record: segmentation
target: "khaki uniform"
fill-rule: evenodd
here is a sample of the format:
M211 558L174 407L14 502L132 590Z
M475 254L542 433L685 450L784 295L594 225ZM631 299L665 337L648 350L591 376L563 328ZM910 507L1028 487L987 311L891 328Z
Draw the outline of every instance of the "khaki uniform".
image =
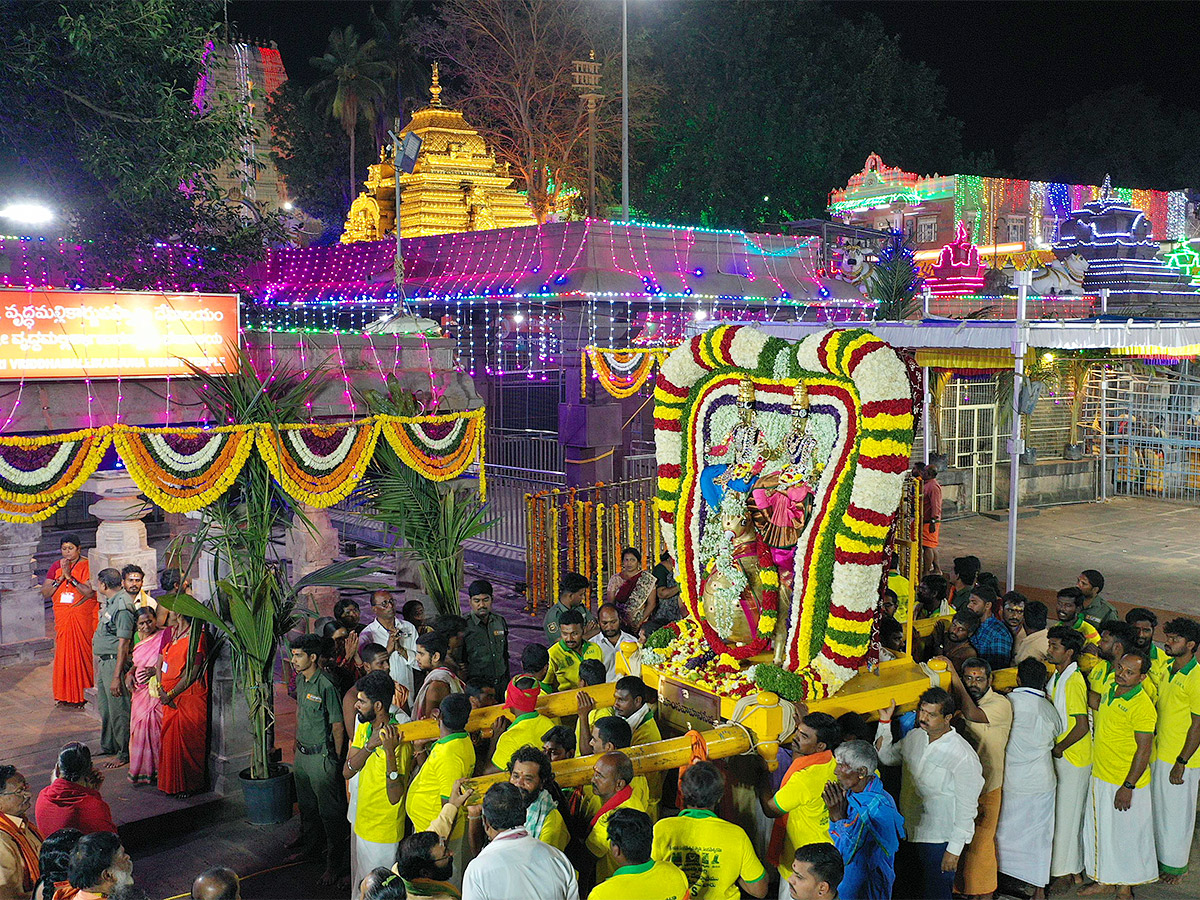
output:
M114 755L124 762L129 762L131 696L124 682L124 672L116 672L119 643L121 639L128 640L131 653L136 625L135 600L122 588L105 601L99 594L100 606L97 627L92 643L93 652L97 659L96 670L97 703L102 722L101 751L103 755ZM120 684L120 696L113 697L109 688L115 675ZM126 665L131 663L127 654Z
M319 669L309 680L300 675L297 680L296 747L294 770L304 850L311 853L324 851L328 868L335 871L344 870L348 844L345 786L333 739L333 725L342 723L341 697L331 679Z

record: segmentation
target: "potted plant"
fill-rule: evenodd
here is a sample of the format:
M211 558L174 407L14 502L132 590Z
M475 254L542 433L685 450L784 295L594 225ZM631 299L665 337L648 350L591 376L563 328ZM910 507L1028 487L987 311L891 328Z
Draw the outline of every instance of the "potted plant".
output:
M451 482L438 484L425 479L400 459L389 445L381 440L365 479L362 491L369 515L389 526L406 548L419 558L421 581L438 614L462 615L459 594L464 581L463 544L487 531L495 520L486 517L487 505L474 498L473 491ZM415 395L401 388L394 376L388 375L388 394L372 391L364 392L363 399L372 413L405 416L417 415L420 411Z
M314 612L306 607L302 594L309 587L369 588L368 584L355 579L373 569L370 561L362 557L332 564L291 582L274 548L276 536L295 524L311 527L296 502L279 486L259 454L252 453L229 491L201 512L201 524L192 541L192 562L206 549L220 566L211 607L183 593L162 599L166 607L209 625L217 638L216 648L229 650L237 690L247 702L252 739L251 765L241 773L250 821L260 825L286 821L291 815L290 770L274 761L272 741L274 670L278 649L288 633ZM305 375L281 364L259 375L245 352L240 350L240 372L216 377L192 366L193 376L200 381L205 404L216 421L277 425L304 420L309 403L329 374L321 364Z

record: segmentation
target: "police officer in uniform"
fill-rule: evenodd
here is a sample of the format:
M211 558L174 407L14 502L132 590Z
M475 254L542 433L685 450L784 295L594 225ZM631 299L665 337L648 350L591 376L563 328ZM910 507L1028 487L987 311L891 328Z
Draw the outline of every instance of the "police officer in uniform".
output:
M296 748L294 765L295 781L301 821L301 833L293 845L301 848L301 855L307 856L318 851L323 840L326 868L318 882L323 885L332 884L345 873L349 839L344 781L341 772L341 761L345 740L341 697L332 680L319 668L318 661L322 641L317 635L308 633L291 640L291 663L297 674Z
M136 620L133 598L122 588L121 574L116 568L104 568L97 575L101 605L92 644L93 652L97 659L96 672L97 704L102 721L101 754L117 757L105 767L110 768L129 764L131 696L125 685L125 672L129 665Z
M491 686L499 697L503 696L508 684L510 669L508 641L509 626L503 617L492 611L493 599L493 588L489 581L479 579L470 583L468 590L471 612L467 619L463 649L466 663L466 681L471 685L480 687Z
M548 644L552 645L560 639L559 622L563 614L572 609L579 609L585 615L584 638L589 639L599 632L599 625L585 607L591 588L590 581L577 573L571 572L564 574L560 583L559 600L547 611L543 624L544 631Z

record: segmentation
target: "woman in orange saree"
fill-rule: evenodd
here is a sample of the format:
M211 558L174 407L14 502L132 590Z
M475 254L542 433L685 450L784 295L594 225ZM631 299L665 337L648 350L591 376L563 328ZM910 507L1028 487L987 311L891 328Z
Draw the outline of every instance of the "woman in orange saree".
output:
M172 640L164 645L161 668L161 682L163 693L162 735L157 787L165 793L185 797L208 790L207 761L208 704L209 696L207 672L208 638L201 632L195 656L189 656L192 620L172 611L167 619L172 631Z
M94 590L89 583L90 571L88 561L81 556L81 540L77 535L67 534L61 541L62 558L51 565L40 591L44 599L52 599L55 624L55 652L52 681L54 698L59 706L81 706L85 703L84 691L94 685L92 641L97 625L99 609Z

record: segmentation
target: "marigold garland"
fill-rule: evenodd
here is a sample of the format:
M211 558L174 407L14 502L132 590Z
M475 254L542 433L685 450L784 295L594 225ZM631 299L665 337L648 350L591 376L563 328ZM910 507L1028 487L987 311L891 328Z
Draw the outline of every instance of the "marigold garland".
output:
M445 481L461 476L473 461L479 460L480 496L486 500L486 485L484 465L485 427L485 409L439 415L411 417L382 416L383 436L399 457L431 481Z
M112 429L108 426L60 434L32 437L0 437L0 519L13 522L38 522L47 518L63 506L69 499L97 469L112 441Z
M254 446L258 427L254 425L234 425L209 429L193 428L119 428L114 435L116 448L133 480L150 501L170 512L181 513L196 511L213 502L227 491L240 473Z
M586 377L587 361L590 360L598 381L609 394L618 399L630 397L642 388L648 380L651 372L671 352L666 348L641 348L617 349L588 346L581 358L583 377L581 384L581 396L586 396Z
M327 425L284 425L278 429L260 428L255 436L258 450L271 473L291 497L318 508L328 507L348 496L358 485L373 455L381 424L377 417L356 422Z

